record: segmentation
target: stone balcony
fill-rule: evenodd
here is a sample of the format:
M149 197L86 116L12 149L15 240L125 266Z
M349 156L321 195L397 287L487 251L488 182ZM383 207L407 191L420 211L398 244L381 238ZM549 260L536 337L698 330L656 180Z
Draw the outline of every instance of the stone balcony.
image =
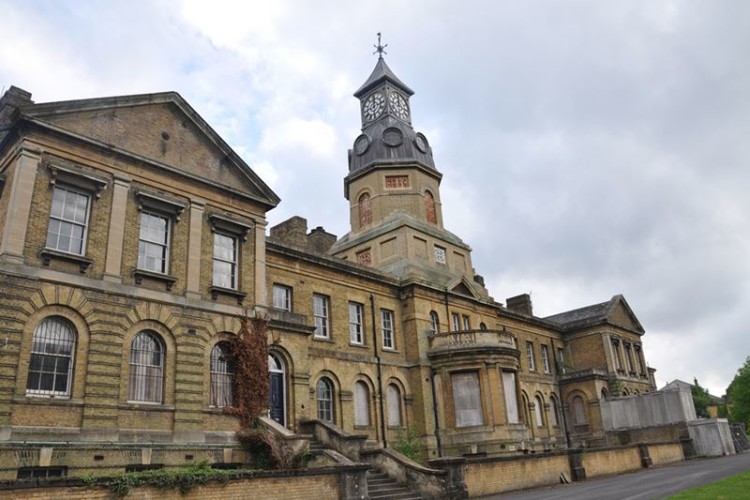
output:
M461 330L463 331L432 333L428 334L429 344L428 357L435 362L446 361L458 361L468 359L478 360L492 358L502 362L503 357L508 362L503 364L515 365L520 356L515 337L506 331L500 330Z

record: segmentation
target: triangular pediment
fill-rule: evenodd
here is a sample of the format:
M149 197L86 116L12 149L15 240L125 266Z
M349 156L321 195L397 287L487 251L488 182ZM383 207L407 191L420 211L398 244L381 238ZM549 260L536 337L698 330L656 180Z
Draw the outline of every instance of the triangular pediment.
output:
M628 330L644 333L645 331L627 302L622 295L613 296L607 316L607 321L612 324Z
M275 194L252 170L180 96L172 91L167 93L38 104L26 106L22 109L23 116L43 126L48 125L56 130L97 142L122 152L165 166L176 172L181 172L194 179L203 180L249 196L271 207L275 206L279 200Z
M461 277L448 285L448 289L453 293L454 293L474 298L479 298L479 295L471 284L467 281L465 277Z

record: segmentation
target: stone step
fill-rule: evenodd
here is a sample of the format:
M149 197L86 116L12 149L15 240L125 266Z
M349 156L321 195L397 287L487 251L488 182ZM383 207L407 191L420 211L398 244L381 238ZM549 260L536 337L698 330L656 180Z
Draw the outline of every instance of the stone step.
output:
M416 493L411 491L408 487L401 485L382 471L372 470L367 473L368 494L371 499L380 500L417 500L421 497Z

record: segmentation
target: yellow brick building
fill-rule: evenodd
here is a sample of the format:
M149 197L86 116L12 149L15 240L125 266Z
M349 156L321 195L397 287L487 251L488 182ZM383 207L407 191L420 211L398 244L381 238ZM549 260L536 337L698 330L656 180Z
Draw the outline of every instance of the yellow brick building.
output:
M390 446L400 434L412 428L423 442L427 459L443 455L512 454L596 442L603 434L598 401L611 395L645 392L655 387L639 341L644 331L623 297L545 318L535 317L527 294L496 303L473 268L470 246L443 226L439 173L427 138L413 129L409 89L381 59L356 96L361 102L362 133L353 141L344 191L350 203L351 231L339 239L319 227L308 232L306 219L295 217L267 231L266 213L280 202L277 196L176 92L36 104L26 91L11 86L0 102L0 478L15 478L17 472L77 466L77 471L194 459L197 454L213 461L230 461L238 421L222 410L232 404L231 371L222 354L244 315L269 319L271 417L294 432L302 420L320 419L350 433L367 435L370 446ZM152 457L142 443L162 443L161 456Z

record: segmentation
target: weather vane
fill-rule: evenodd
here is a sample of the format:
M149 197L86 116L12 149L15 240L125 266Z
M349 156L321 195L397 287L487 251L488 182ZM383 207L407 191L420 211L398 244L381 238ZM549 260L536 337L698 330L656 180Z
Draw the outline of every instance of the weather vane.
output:
M378 41L377 45L373 45L376 49L373 53L373 54L378 53L379 55L379 59L383 59L383 55L387 54L388 53L384 50L388 45L389 44L382 45L381 42L381 34L379 31L377 34Z

